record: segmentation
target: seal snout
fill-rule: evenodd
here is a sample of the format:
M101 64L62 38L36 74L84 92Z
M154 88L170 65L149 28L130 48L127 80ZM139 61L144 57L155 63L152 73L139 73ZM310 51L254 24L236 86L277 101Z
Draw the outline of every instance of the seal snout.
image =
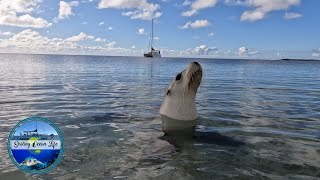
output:
M197 73L202 72L202 68L200 64L197 62L195 61L191 63L190 64L192 71L192 73Z
M195 93L197 89L200 84L202 76L202 69L201 65L197 62L196 61L191 63L190 64L188 70L189 81L188 86L189 90L192 87L194 87L195 91Z
M201 65L199 63L195 61L195 62L192 63L199 66Z

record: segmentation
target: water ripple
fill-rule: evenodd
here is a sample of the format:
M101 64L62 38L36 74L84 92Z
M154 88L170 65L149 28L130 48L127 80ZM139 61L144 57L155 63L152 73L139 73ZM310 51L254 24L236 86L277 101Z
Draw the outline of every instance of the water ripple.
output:
M159 61L135 57L62 56L44 55L0 55L0 179L12 179L24 177L11 162L7 154L6 141L10 131L17 122L30 116L41 116L49 118L60 127L65 137L65 155L60 165L51 174L26 176L26 178L39 179L143 179L147 178L168 179L223 179L228 178L241 179L281 179L285 178L302 179L320 178L320 85L320 62L239 60L199 59L205 73L197 95L197 103L199 118L199 124L196 131L205 135L206 139L180 140L175 142L164 139L158 112L165 92L171 79L190 62L195 59L185 59L163 58ZM210 134L240 144L239 146L230 146L225 142L221 144L208 138Z

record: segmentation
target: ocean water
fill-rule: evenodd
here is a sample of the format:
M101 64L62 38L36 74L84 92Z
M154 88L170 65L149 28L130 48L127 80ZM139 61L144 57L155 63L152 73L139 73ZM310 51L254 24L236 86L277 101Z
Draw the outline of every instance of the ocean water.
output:
M198 59L170 58L150 59L135 57L67 56L45 55L26 55L0 54L0 179L151 179L224 179L229 178L240 179L287 179L305 179L320 178L320 61L309 61ZM65 153L62 161L55 170L49 174L39 175L27 175L19 171L13 164L8 156L6 143L10 130L21 120L30 116L40 116L48 118L60 127L65 138ZM170 81L191 62L196 60L201 64L204 72L202 81L197 94L198 123L195 139L166 137L161 130L161 123L158 111Z

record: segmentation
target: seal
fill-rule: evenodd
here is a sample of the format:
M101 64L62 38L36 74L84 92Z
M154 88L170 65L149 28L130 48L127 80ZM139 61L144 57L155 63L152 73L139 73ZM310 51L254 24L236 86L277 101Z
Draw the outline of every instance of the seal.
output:
M164 132L168 133L169 131L182 130L186 130L191 129L196 126L197 113L195 100L196 96L197 90L201 82L202 76L202 69L201 65L197 62L192 62L186 69L176 75L177 76L173 79L166 92L164 99L160 108L160 114L162 122L162 128Z

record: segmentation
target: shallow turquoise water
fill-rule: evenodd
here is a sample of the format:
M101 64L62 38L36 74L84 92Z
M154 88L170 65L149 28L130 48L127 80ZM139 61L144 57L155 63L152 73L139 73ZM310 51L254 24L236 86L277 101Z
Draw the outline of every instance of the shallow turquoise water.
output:
M40 55L11 55L1 54L0 60L0 178L69 179L103 179L108 178L140 179L147 178L171 179L268 178L276 179L291 178L304 179L320 177L320 61L293 61L193 59L172 58L150 59L132 57L66 56ZM42 116L50 119L60 127L65 137L65 155L63 161L52 173L45 175L25 175L17 170L8 157L6 146L6 140L12 127L19 121L30 116ZM163 137L158 111L167 87L173 77L194 60L198 61L203 66L204 76L197 95L197 104L199 119L197 130L198 139L168 139Z

